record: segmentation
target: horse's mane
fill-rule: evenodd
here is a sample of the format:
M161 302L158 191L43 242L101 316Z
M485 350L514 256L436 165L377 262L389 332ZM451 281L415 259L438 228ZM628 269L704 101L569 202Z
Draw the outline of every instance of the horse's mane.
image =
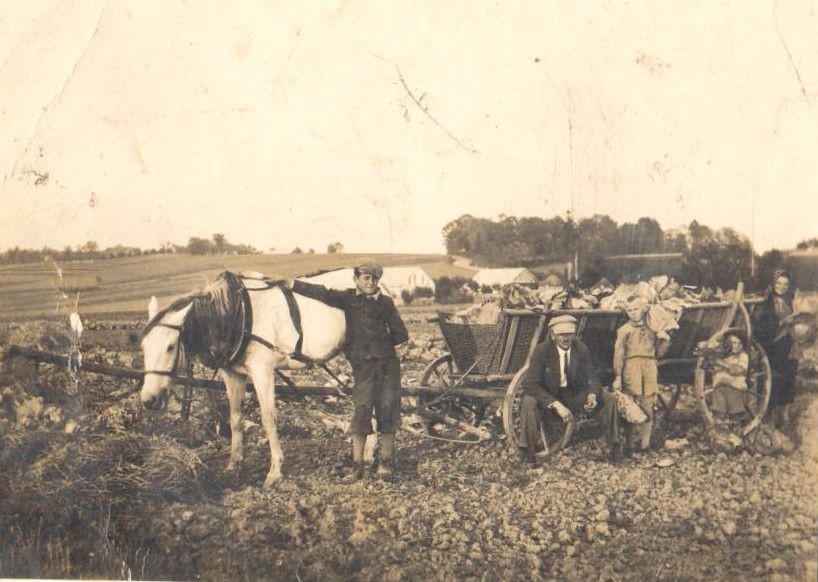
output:
M208 360L208 354L218 354L229 348L236 309L236 298L231 296L231 281L235 281L238 277L228 272L223 272L202 289L177 299L156 314L148 323L142 331L141 337L143 338L162 321L164 316L192 305L192 309L186 317L181 330L181 342L190 352ZM208 361L215 361L214 357L210 357Z
M142 330L140 339L142 339L157 325L161 322L165 315L182 309L187 306L199 297L203 296L201 292L197 292L179 298L175 300L169 305L158 312L148 322Z

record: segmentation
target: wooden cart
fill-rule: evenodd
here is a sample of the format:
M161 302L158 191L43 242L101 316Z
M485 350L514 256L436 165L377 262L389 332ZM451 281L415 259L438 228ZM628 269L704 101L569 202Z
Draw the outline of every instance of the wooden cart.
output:
M578 320L578 337L589 347L601 384L609 387L613 379L612 361L617 329L627 320L625 314L617 310L559 310L543 312L524 309L506 309L498 324L474 324L451 313L439 312L439 325L449 351L431 363L424 372L420 385L436 388L450 397L433 403L442 412L467 418L470 422L480 423L488 405L485 399L463 397L460 388L476 387L502 401L501 411L504 429L511 445L516 446L520 436L520 405L522 397L522 383L530 356L538 343L547 339L547 325L552 317L569 314ZM703 420L711 430L725 428L743 438L749 436L759 426L768 406L771 388L771 371L764 349L752 338L751 314L761 300L742 299L740 285L734 301L694 304L684 310L678 323L679 328L672 332L669 350L659 361L660 392L656 400L655 418L660 422L672 412L685 389L691 392ZM712 377L713 365L722 348L721 338L730 331L737 333L744 341L749 358L745 412L738 417L723 418L712 412ZM567 444L577 421L543 423L542 448L547 455L556 452Z

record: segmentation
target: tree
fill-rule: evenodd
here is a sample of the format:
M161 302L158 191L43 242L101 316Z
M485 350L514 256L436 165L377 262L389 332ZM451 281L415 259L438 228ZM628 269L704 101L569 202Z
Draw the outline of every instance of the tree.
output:
M342 253L344 252L344 248L343 244L339 242L334 242L336 243L331 243L327 248L327 253L333 254L334 253Z
M299 247L297 245L291 252L291 254L303 254L303 250Z
M646 254L663 252L664 234L658 222L652 218L642 217L635 223L626 223L621 226L618 243L617 254Z
M449 254L463 254L470 257L470 251L469 236L477 219L469 214L465 214L457 219L446 224L442 231L445 246Z
M215 252L220 254L224 252L227 243L225 235L220 233L214 233L212 237L213 244L215 248Z
M784 267L786 258L782 252L776 249L765 252L757 261L755 276L753 282L753 288L759 291L763 290L771 283L773 273L778 269Z
M439 303L466 303L471 301L472 297L464 293L461 289L465 286L472 287L467 284L474 281L460 277L450 277L444 276L435 280L435 301Z
M99 246L97 242L93 240L90 240L80 247L81 252L85 253L89 255L93 255L95 253L99 250Z
M750 276L750 266L752 254L752 245L746 237L729 228L714 231L694 220L689 227L689 250L684 256L682 268L682 279L685 283L727 289L734 288L739 281L748 281Z
M804 240L798 243L796 248L799 250L805 250L813 248L818 248L818 238L813 238Z
M210 253L212 250L212 243L207 239L196 237L190 237L187 247L187 251L192 255L202 255Z

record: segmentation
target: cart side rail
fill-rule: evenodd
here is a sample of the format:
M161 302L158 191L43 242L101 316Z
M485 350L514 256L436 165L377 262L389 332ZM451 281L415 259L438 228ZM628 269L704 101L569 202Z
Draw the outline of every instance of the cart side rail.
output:
M589 348L601 380L607 384L613 377L612 363L617 329L628 320L621 310L585 309L569 309L546 311L527 309L504 309L500 323L493 324L475 324L450 312L438 311L441 332L459 371L491 378L506 378L512 376L526 364L536 345L546 337L547 326L552 316L571 315L578 319L578 337ZM671 333L671 341L667 352L660 362L660 376L667 383L691 383L697 358L696 349L700 343L709 339L721 329L728 327L742 329L751 335L751 316L762 299L743 299L739 286L736 301L692 304L684 309L678 322L679 327Z

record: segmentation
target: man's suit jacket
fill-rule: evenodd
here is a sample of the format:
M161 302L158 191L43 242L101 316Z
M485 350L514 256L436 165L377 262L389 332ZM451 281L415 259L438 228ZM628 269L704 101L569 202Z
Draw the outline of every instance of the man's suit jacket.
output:
M589 393L595 393L599 401L601 389L588 348L580 340L575 339L571 346L567 374L567 384L565 388L560 387L560 359L556 346L550 337L536 347L530 359L523 386L524 393L534 397L543 404L547 406L558 400L572 410L577 410L582 407Z

